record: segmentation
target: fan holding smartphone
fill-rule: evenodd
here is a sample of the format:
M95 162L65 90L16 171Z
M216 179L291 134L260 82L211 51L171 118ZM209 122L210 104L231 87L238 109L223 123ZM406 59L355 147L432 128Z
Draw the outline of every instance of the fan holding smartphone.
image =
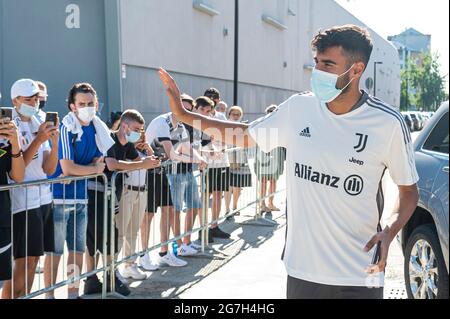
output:
M22 296L26 291L26 285L32 285L37 264L36 260L46 252L54 252L54 231L52 209L52 203L53 199L50 185L44 185L14 188L10 190L13 233L12 239L14 263L13 276L14 280L5 282L2 293L4 298L16 298ZM37 83L30 79L22 79L15 82L11 89L11 99L14 109L2 109L2 121L9 121L10 126L17 126L19 155L23 155L23 161L25 165L25 172L24 181L29 182L43 180L54 174L58 163L59 124L57 114L48 114L48 122L43 122L43 118L38 116L41 91ZM32 274L26 284L26 274ZM6 136L14 147L11 137ZM10 155L14 157L15 153Z

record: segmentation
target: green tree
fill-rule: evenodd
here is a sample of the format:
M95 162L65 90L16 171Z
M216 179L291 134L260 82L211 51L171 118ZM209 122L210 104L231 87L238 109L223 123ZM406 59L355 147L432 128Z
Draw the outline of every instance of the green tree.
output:
M406 68L401 71L401 92L400 107L401 111L406 111L410 109L412 105L415 105L414 93L413 88L413 81L417 76L418 71L417 68L417 63L411 59L406 60Z
M445 89L445 77L440 75L440 71L439 54L424 54L418 59L408 59L406 69L402 71L401 76L402 83L401 90L401 110L406 110L410 108L410 106L415 105L418 110L429 111L433 111L437 109L444 100L448 99L448 95Z

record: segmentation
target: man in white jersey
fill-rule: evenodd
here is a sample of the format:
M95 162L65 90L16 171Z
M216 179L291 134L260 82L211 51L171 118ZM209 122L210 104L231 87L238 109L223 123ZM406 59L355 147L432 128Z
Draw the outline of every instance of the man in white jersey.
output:
M287 298L383 298L382 281L390 244L410 218L418 203L417 176L410 134L400 114L388 105L360 90L359 83L371 55L373 45L368 31L352 24L332 28L318 33L312 42L316 65L312 77L312 93L295 95L280 105L277 111L249 125L222 122L185 111L181 105L178 88L168 73L161 69L160 76L167 90L172 110L178 119L199 129L205 130L214 127L222 133L221 140L228 144L250 147L256 144L266 153L277 147L285 147L287 151L287 225L286 243L283 259L288 273ZM398 186L399 194L397 204L384 229L379 224L383 208L381 182L386 168ZM374 282L372 276L379 279Z

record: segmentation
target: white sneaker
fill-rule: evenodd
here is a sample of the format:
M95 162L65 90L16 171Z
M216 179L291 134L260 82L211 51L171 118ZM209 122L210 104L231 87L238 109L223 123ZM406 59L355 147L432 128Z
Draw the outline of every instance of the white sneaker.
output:
M193 242L191 242L188 246L198 251L201 251L202 247L201 245L196 244Z
M182 267L187 265L187 262L178 258L171 253L170 252L166 252L168 253L164 256L159 258L159 265L167 265L173 267Z
M189 245L189 246L185 244L182 244L181 247L178 248L178 255L181 256L192 256L198 253L198 252L196 249Z
M149 271L154 271L159 269L159 265L152 260L149 254L149 252L142 257L139 258L139 266L143 268L144 270Z
M131 265L125 265L123 269L122 270L121 275L125 278L130 278L136 280L144 280L147 278L146 274L141 271L137 266L138 265L135 264Z

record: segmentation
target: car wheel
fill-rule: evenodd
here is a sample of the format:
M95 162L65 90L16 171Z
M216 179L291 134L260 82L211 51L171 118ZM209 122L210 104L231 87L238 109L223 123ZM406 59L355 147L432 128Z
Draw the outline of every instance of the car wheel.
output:
M440 246L439 240L433 225L429 224L420 226L413 232L408 241L405 251L405 256L404 269L406 290L409 299L448 299L449 291L448 273Z

